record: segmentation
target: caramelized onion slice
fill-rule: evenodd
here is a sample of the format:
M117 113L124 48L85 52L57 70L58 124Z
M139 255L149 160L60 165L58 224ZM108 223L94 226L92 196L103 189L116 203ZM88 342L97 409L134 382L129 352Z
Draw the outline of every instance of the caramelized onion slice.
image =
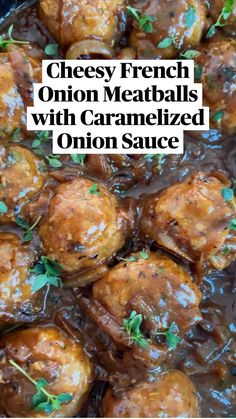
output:
M66 54L66 59L110 59L114 56L114 52L112 48L106 43L99 40L86 39L88 40L83 40L75 43L71 45Z

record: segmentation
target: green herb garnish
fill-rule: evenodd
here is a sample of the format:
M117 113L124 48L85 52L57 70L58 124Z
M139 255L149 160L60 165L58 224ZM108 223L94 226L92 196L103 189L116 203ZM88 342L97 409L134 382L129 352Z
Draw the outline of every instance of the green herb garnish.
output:
M12 139L13 141L17 141L21 132L21 129L20 128L16 128L13 133L12 135Z
M23 237L22 242L26 242L31 241L33 236L32 233L33 229L36 227L39 222L41 218L41 216L40 215L32 226L29 225L27 221L26 221L20 216L16 216L15 220L17 225L25 230L25 233Z
M233 200L234 196L234 190L231 188L222 188L221 190L221 194L225 201L229 201Z
M71 154L71 158L73 162L77 164L84 165L85 157L86 159L86 154Z
M53 138L49 136L49 131L40 131L37 135L35 140L34 140L32 144L32 148L37 148L41 146L44 142L49 141L47 140Z
M98 195L102 194L101 193L99 190L98 184L96 183L94 183L88 191L90 194Z
M163 49L167 48L171 46L173 42L173 38L166 37L168 38L165 38L161 41L158 43L157 47Z
M230 248L227 246L225 246L222 252L223 255L229 255L230 253Z
M168 348L172 350L176 350L178 343L180 343L181 339L175 334L174 335L175 325L173 322L170 327L167 331L163 332L158 332L157 335L161 335L165 336L166 340L166 344Z
M32 143L31 147L33 148L35 153L41 155L45 154L43 149L42 146L50 140L52 139L52 138L49 133L49 131L39 131L35 139Z
M235 212L236 208L236 207L234 198L236 190L236 188L235 179L232 179L232 184L231 188L227 187L228 188L222 188L221 190L221 194L225 201L232 207ZM230 229L235 229L233 220L232 220L229 226Z
M2 201L0 201L0 214L3 214L7 213L8 209L7 205Z
M129 318L123 320L123 328L127 333L131 342L136 344L144 348L146 348L148 345L147 341L144 337L140 329L143 319L142 314L139 314L135 312L137 311L132 311Z
M223 110L219 110L221 111L217 111L212 117L212 120L216 122L217 122L221 121L224 116L225 112Z
M188 50L180 54L180 58L187 59L193 59L201 54L200 53L200 52L196 50Z
M50 43L52 44L48 44L45 48L44 51L46 55L51 56L57 56L59 53L59 45L55 43Z
M50 167L55 168L61 168L62 166L62 164L59 159L60 157L59 155L55 155L51 154L47 156L44 157L47 159L50 166Z
M7 49L9 45L16 44L27 44L31 43L27 41L22 41L13 39L12 35L14 27L11 25L8 30L7 33L7 34L0 35L0 51Z
M39 262L38 261L32 270L31 270L36 276L35 280L32 286L33 293L34 292L36 292L45 286L48 286L53 285L53 286L62 288L63 285L60 277L61 271L63 268L60 264L45 256L41 256L41 258Z
M236 228L236 218L232 219L229 225L229 229L234 230L235 232Z
M120 258L120 260L127 262L136 262L140 259L138 257L134 256L129 256L131 257L124 258ZM149 254L145 251L140 251L140 253L139 254L142 259L147 260L149 258Z
M177 45L176 44L177 36L175 35L171 35L173 36L165 38L157 44L157 47L163 49L170 47L173 44Z
M128 6L127 5L127 10L129 15L133 17L138 23L138 29L148 33L152 33L153 32L153 28L152 23L153 22L157 21L157 18L152 16L148 16L144 14L139 14L139 13L134 7Z
M43 411L47 414L51 414L54 411L61 410L61 404L70 402L73 398L71 394L67 393L62 393L58 395L54 395L50 393L45 389L49 384L49 382L43 378L35 380L13 360L9 358L9 363L19 372L31 382L35 387L37 391L33 396L32 405L33 409L37 412Z
M144 251L140 251L140 257L145 260L149 259L149 254L148 253Z
M189 6L188 10L185 14L185 24L187 28L191 28L194 24L196 20L196 8L191 6Z
M194 76L196 81L201 80L201 79L203 72L203 67L204 69L203 65L199 64L195 64L194 69Z
M127 258L120 258L120 260L127 262L134 262L138 261L138 258L134 256L131 256Z
M227 21L231 14L233 10L234 2L234 0L226 0L225 3L225 4L221 11L220 15L219 15L217 20L210 28L207 34L207 36L208 38L213 36L216 32L217 27L222 27L226 25L227 23Z

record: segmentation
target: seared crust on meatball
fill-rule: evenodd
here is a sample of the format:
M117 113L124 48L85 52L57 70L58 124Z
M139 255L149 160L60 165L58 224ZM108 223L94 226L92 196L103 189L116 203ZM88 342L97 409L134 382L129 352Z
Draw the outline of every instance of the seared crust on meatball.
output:
M47 26L51 33L63 47L68 47L78 41L91 38L101 40L109 44L113 45L116 41L119 35L119 31L118 28L120 16L124 7L124 0L88 0L60 0L39 0L39 12L42 22Z
M187 272L169 258L160 254L146 253L146 259L141 258L140 253L133 253L127 260L120 263L114 267L103 277L93 285L91 301L86 303L84 299L79 300L88 313L104 332L112 338L123 352L125 358L129 358L132 363L143 368L152 368L161 364L164 360L175 356L175 345L173 346L164 338L165 332L172 329L177 345L186 331L201 320L201 314L199 308L201 293ZM129 322L133 315L141 317L141 324L140 329L142 340L137 340L132 333L124 326L127 321Z
M205 44L203 44L199 50L200 54L195 60L196 65L201 65L201 77L199 81L203 84L203 91L204 105L210 107L211 123L211 127L221 129L225 133L231 135L236 132L236 41L232 39L227 39L223 40L212 40Z
M153 382L145 382L138 385L127 391L118 398L113 395L111 390L108 390L103 400L103 411L104 417L116 417L127 418L132 417L136 418L147 417L183 417L187 418L196 417L200 417L200 410L195 387L189 378L183 372L176 370L171 370L158 375L157 380Z
M7 212L0 214L0 223L14 221L17 213L27 205L34 195L38 193L43 188L46 178L44 171L44 164L42 159L38 157L32 152L26 148L13 144L8 147L0 146L0 182L1 186L0 191L0 201L3 201L7 207Z
M113 316L122 324L123 319L128 317L133 309L144 316L143 327L153 339L157 333L167 329L174 322L182 333L195 324L201 319L199 308L199 303L201 298L201 294L197 286L195 285L190 276L184 269L169 258L155 253L149 253L148 259L143 259L138 253L130 255L132 259L136 258L136 261L125 261L120 263L113 268L102 278L93 285L93 297L97 301Z
M32 267L35 259L33 252L27 246L22 244L17 236L12 233L5 233L1 232L0 235L0 325L23 322L34 320L35 316L39 311L42 302L38 295L32 293L32 284L33 278L30 277L29 269Z
M2 356L0 363L0 374L1 378L0 387L0 402L5 412L11 417L73 417L80 409L88 393L92 379L92 367L89 359L83 350L82 346L67 336L61 331L55 327L35 327L24 330L13 331L0 339L0 345ZM67 393L72 396L72 400L66 403L61 404L60 408L47 415L43 410L38 412L32 407L33 397L37 390L33 384L21 373L13 366L9 363L9 359L15 362L35 380L43 379L48 380L47 391L54 395L58 395L62 393Z
M235 216L236 203L234 198L230 201L225 201L222 195L222 190L226 187L228 183L224 184L221 180L212 175L201 173L190 175L185 181L176 184L168 188L158 195L151 198L144 207L140 223L143 232L145 236L155 240L158 244L195 263L206 264L213 268L221 270L230 264L235 257L235 231L230 230L230 222ZM227 253L223 250L226 248L229 250Z
M106 262L124 245L128 232L131 218L127 212L122 209L116 197L111 193L101 184L96 184L89 179L81 178L70 182L64 183L57 187L54 197L50 200L47 217L42 222L39 229L39 233L43 244L44 253L52 259L60 263L63 267L66 274L76 274L75 284L80 286L98 278L103 273L107 270ZM68 278L66 277L66 281L68 284Z
M33 105L33 82L40 80L40 73L41 65L37 58L30 57L30 48L13 48L8 50L10 51L0 53L0 83L1 87L0 98L0 130L1 138L11 138L13 133L17 129L23 130L25 135L29 135L26 129L26 108Z
M153 30L150 34L138 28L138 23L134 21L134 28L131 37L131 46L137 49L137 56L139 59L156 58L158 57L167 59L174 58L179 55L180 51L189 48L194 48L199 45L206 23L206 10L203 0L179 0L177 3L176 0L155 0L147 1L137 0L133 5L140 13L148 16L155 17L156 21L152 23ZM159 48L158 44L166 38L173 39L173 42L167 47ZM189 13L192 13L192 19L188 19Z

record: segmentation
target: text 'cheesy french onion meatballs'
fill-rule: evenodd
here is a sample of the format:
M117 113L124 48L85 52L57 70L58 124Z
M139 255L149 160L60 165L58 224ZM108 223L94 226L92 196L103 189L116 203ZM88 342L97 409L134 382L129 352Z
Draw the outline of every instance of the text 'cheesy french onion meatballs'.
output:
M0 363L0 373L1 377L0 388L0 403L7 414L11 417L73 417L80 409L87 396L92 378L92 366L80 343L76 342L54 326L49 327L36 327L25 329L20 329L7 334L0 339L0 349L2 355ZM53 396L58 396L66 393L67 397L59 397L59 405L53 403L46 397L34 397L37 392L36 386L30 381L29 377L37 383L41 380L46 380L46 383L41 381L45 390ZM23 375L17 366L19 366L28 376ZM45 404L40 407L43 402ZM44 405L49 402L49 405Z
M160 245L172 251L193 263L199 264L199 268L205 264L212 268L220 270L228 266L235 257L235 248L236 236L235 231L230 229L230 225L235 216L236 202L234 197L230 200L225 200L223 194L226 185L218 178L212 175L200 174L193 174L184 181L176 184L168 188L158 195L150 199L144 207L141 219L141 228L146 237L153 239Z
M124 244L132 222L132 215L122 208L115 196L106 188L101 184L97 184L88 179L81 178L59 185L56 190L54 196L49 203L48 214L39 227L39 232L43 245L44 252L47 256L61 264L66 274L76 274L73 284L77 286L82 286L89 282L95 280L100 276L108 269L106 264ZM69 284L69 280L67 275L64 285Z
M0 214L0 223L4 223L14 221L16 215L22 210L24 211L24 208L33 196L43 188L46 178L44 171L45 167L42 159L38 157L32 152L26 148L14 144L5 147L0 144L0 181L1 185L0 190L0 201L4 202L7 208L6 212Z
M221 25L221 30L222 30L229 35L234 36L236 36L236 1L234 0L233 1L232 10L229 17L225 20L221 18L222 27ZM219 17L220 16L223 9L226 5L226 1L224 0L210 0L210 12L212 19L213 17L213 22L216 22Z
M93 39L102 41L112 46L116 43L119 38L121 30L120 23L123 18L124 0L72 0L68 1L48 0L39 0L39 12L42 22L47 26L51 33L63 47L70 47L73 43L87 39Z
M133 339L132 335L121 337L119 332L122 330L125 319L129 319L130 315L133 311L142 315L142 320L141 329L144 337L147 338L147 351L151 351L154 358L150 361L158 365L165 357L169 348L166 341L159 340L163 332L167 331L174 323L176 332L179 336L183 336L186 331L201 320L199 305L201 298L201 293L190 276L184 269L169 258L165 256L153 253L148 253L148 258L143 259L138 252L130 256L127 261L123 261L114 267L103 277L93 285L92 293L95 302L99 303L113 319L115 319L119 327L118 332L114 329L109 329L109 321L104 326L101 319L100 327L112 335L113 340L120 340L124 345L130 341L133 345L134 350L139 352L139 343ZM99 323L99 315L97 320Z
M141 383L124 393L118 398L113 395L111 390L108 390L103 400L103 412L105 417L137 418L146 417L180 417L185 418L200 417L200 410L195 387L189 378L183 372L176 370L171 370L158 375L156 381Z
M4 325L6 323L14 323L31 321L40 310L40 300L38 295L32 293L32 282L33 278L30 278L29 270L33 265L35 258L33 253L27 246L22 244L16 234L1 232L0 235L0 325Z
M233 135L236 131L236 40L230 39L223 40L212 40L205 44L203 44L199 50L200 54L195 60L195 64L201 69L201 76L199 80L203 85L203 98L205 106L209 106L211 118L211 127L214 128L221 129L225 134Z
M137 22L134 21L134 28L131 37L131 46L137 49L137 56L139 59L162 58L168 59L177 57L184 49L197 47L200 43L206 22L206 13L204 1L198 0L179 0L177 3L176 0L161 0L141 1L139 0L131 4L142 14L156 18L156 21L152 22L153 31L147 32L140 29Z
M41 66L40 61L31 54L31 48L10 48L9 51L0 53L0 84L1 88L0 99L0 130L1 138L11 138L15 130L19 129L23 130L25 135L29 135L26 129L26 108L33 105L33 81L39 81L41 76Z

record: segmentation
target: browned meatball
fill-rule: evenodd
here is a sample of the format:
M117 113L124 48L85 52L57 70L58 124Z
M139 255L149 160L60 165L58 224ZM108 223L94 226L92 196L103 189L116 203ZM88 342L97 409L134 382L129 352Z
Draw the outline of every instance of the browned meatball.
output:
M103 400L103 412L105 417L116 417L127 418L132 417L136 418L145 417L180 417L185 418L200 417L200 410L195 387L189 378L183 372L176 370L170 370L159 375L155 382L145 382L138 385L127 391L118 398L113 395L111 390L108 390Z
M222 195L222 191L228 184L223 182L214 176L201 173L192 175L185 180L170 187L148 201L144 208L141 219L141 228L146 237L153 239L160 245L191 261L200 265L204 263L216 269L220 270L227 266L235 257L235 231L230 229L230 222L235 216L236 203L234 198L230 201L226 201Z
M149 1L138 0L132 4L140 13L140 17L143 14L147 16L155 17L156 21L152 23L153 29L150 34L138 28L138 22L134 21L134 28L131 37L131 45L137 48L137 55L139 59L147 59L160 57L163 58L174 58L182 51L187 48L196 48L200 42L206 22L206 11L204 1L198 0L179 0L177 3L176 0L153 0ZM168 38L172 40L169 46L162 48L158 47L159 43Z
M226 133L231 135L236 132L236 40L212 40L204 45L199 49L200 55L195 60L197 65L201 66L201 76L199 80L203 85L203 89L204 105L210 107L211 123L211 127L221 129Z
M99 325L119 343L126 345L130 342L135 352L139 351L143 345L134 339L132 334L121 334L125 319L129 319L133 311L142 316L141 331L147 342L146 351L157 352L152 361L156 366L166 357L167 351L173 349L163 337L162 333L175 325L175 334L182 336L192 326L201 320L199 305L201 293L187 272L169 258L159 254L147 253L144 260L141 253L132 254L126 261L121 262L113 268L102 278L93 285L92 293L95 303L100 305L112 319L115 319L118 329L113 327L112 322L104 321L105 316L95 318Z
M119 37L119 21L122 16L122 10L124 7L124 0L101 0L98 2L95 0L74 0L57 2L59 0L39 0L39 9L40 17L51 33L63 47L68 47L75 42L91 38L100 40L112 45L116 42Z
M236 36L236 1L234 0L233 0L233 4L232 11L228 19L224 20L225 19L221 19L221 23L223 23L223 25L221 29L228 34L234 36ZM210 13L213 19L214 24L215 23L219 17L222 11L226 4L226 0L210 0Z
M25 322L34 320L35 316L41 309L42 300L39 298L39 294L33 294L32 289L33 276L30 276L29 270L33 265L35 258L33 253L27 246L22 244L17 236L12 233L6 233L0 232L0 272L1 276L0 283L0 322L1 326L7 323Z
M0 373L1 377L0 388L0 403L6 413L11 417L43 417L47 416L54 417L73 417L80 409L88 393L92 379L92 367L90 362L81 345L70 338L61 331L55 327L35 327L29 329L14 331L6 335L0 339L1 358L0 365ZM55 396L64 393L68 394L71 400L61 403L57 410L53 410L50 415L42 409L38 410L33 404L33 397L37 391L35 386L13 365L8 361L12 360L30 376L35 381L42 379L46 380L49 384L44 387L49 393Z
M41 158L37 157L33 152L23 147L13 144L8 147L0 146L0 181L1 185L0 192L0 201L4 202L7 207L7 211L0 214L0 223L14 221L16 214L25 207L32 197L40 191L44 184L46 179L45 172L45 166Z
M75 278L74 283L81 286L97 278L108 269L106 263L124 245L128 232L128 227L131 220L131 216L126 211L122 209L116 197L109 192L102 184L97 184L88 179L80 178L70 182L64 183L57 187L54 197L50 200L47 217L43 221L39 229L39 233L43 244L44 253L48 256L62 265L66 274L66 280L68 284L68 274L74 274Z
M40 79L40 70L41 66L39 60L30 55L31 51L30 48L24 49L19 49L15 48L8 51L0 53L0 83L1 87L0 98L0 130L1 138L10 138L16 129L20 129L24 131L24 134L27 134L26 125L26 107L33 105L32 99L33 85L33 81L36 81Z

